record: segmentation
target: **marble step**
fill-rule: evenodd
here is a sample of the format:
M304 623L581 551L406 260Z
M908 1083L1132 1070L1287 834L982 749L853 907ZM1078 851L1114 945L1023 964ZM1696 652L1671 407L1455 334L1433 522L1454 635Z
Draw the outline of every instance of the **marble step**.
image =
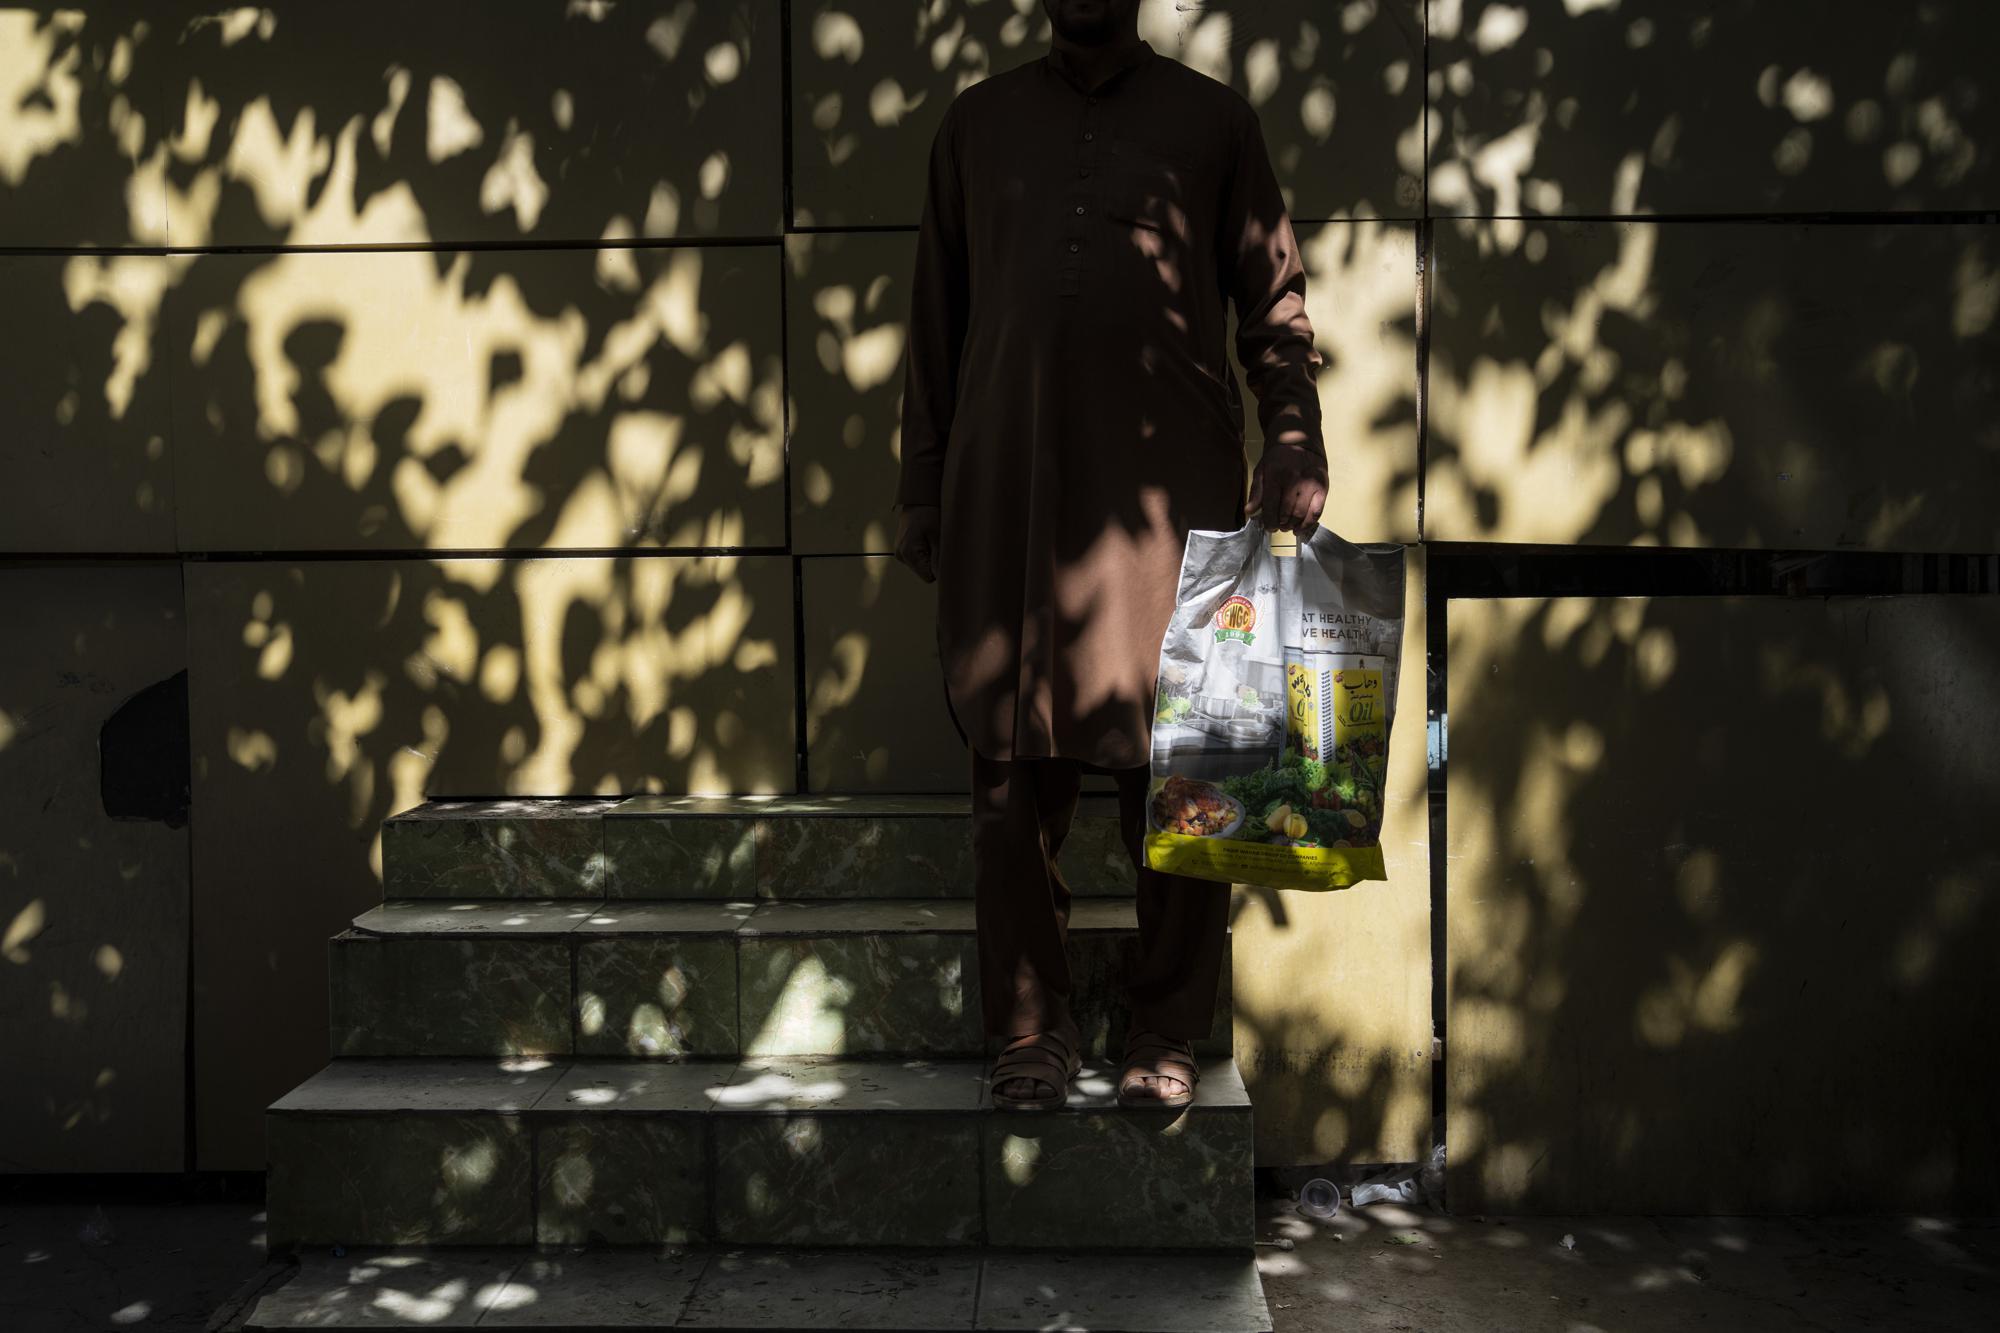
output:
M1066 1255L975 1248L911 1250L685 1247L660 1250L621 1248L551 1252L479 1247L331 1251L328 1247L301 1248L297 1269L283 1285L260 1298L241 1327L251 1330L319 1329L364 1323L380 1328L507 1327L522 1329L701 1329L991 1330L1088 1329L1098 1333L1270 1333L1272 1325L1255 1258L1247 1254Z
M707 798L645 796L631 798L432 801L383 823L384 895L391 898L595 898L690 899L971 897L970 810L965 797L763 797ZM1082 896L1130 896L1135 873L1120 840L1114 798L1085 796L1060 859L1073 891Z
M413 900L386 901L329 942L330 1054L336 1057L531 1055L676 1058L751 1055L840 1055L979 1056L990 1049L980 1024L974 906L963 900L775 900L736 902L617 900ZM1138 951L1133 900L1083 899L1073 903L1070 925L1072 1005L1090 1055L1119 1056L1128 1017L1120 981ZM1198 1051L1225 1055L1231 1048L1230 982L1226 964L1214 1024Z
M1255 1228L1251 1107L1233 1060L1205 1061L1194 1104L1179 1111L1127 1111L1114 1103L1114 1067L1086 1067L1063 1107L1044 1112L1003 1112L988 1105L984 1062L771 1058L739 1061L337 1060L267 1108L267 1229L274 1252L301 1245L650 1245L693 1242L804 1246L971 1246L1248 1251Z

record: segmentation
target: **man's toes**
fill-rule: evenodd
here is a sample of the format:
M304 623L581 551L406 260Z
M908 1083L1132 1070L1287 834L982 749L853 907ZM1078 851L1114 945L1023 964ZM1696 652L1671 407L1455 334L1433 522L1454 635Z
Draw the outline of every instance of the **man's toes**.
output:
M1185 1082L1176 1076L1160 1074L1137 1075L1132 1090L1138 1094L1161 1100L1179 1096L1186 1088Z

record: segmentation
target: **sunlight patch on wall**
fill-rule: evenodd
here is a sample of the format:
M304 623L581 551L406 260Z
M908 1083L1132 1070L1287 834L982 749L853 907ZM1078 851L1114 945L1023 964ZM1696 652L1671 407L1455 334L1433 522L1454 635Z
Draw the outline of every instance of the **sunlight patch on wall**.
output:
M859 63L865 50L866 44L861 24L853 15L833 9L823 9L812 16L811 37L814 54L824 61L842 60L851 65Z
M869 113L872 124L879 129L892 129L900 125L908 114L921 107L927 99L927 94L921 90L911 94L896 79L883 79L874 86L869 95Z
M479 198L481 208L489 214L512 210L516 224L524 234L534 230L549 199L550 189L535 167L535 138L510 119L498 156L482 181Z
M1243 57L1243 90L1245 98L1255 107L1262 107L1277 93L1283 78L1280 43L1273 39L1265 38L1252 42Z
M82 137L79 107L83 92L79 71L83 51L74 43L88 21L81 11L62 11L47 16L27 9L0 10L0 182L12 188L21 185L35 161ZM59 46L69 46L59 59L55 56Z
M1765 645L1760 655L1764 690L1769 697L1780 698L1795 692L1819 695L1821 714L1821 735L1828 745L1850 759L1862 759L1889 731L1892 711L1888 692L1881 680L1849 681L1845 673L1828 664L1800 660L1796 645L1780 641Z
M1179 10L1171 17L1165 7L1146 7L1141 10L1142 36L1154 46L1173 52L1181 63L1220 82L1229 83L1233 76L1233 17L1226 11L1202 10ZM1159 15L1149 24L1148 17Z
M1658 1050L1674 1050L1695 1033L1727 1034L1739 1026L1737 1006L1744 987L1757 962L1760 951L1750 941L1738 939L1724 945L1706 961L1670 955L1664 961L1668 979L1642 993L1633 1018L1636 1039Z
M226 49L255 36L268 42L277 31L277 16L269 9L245 6L223 9L191 18L186 26L189 33L213 26L219 31L221 45Z
M484 141L484 130L469 108L463 90L457 81L445 75L436 75L429 81L426 124L426 157L433 164L438 164L477 147Z
M870 652L870 641L865 633L853 632L839 636L832 645L824 668L816 674L811 686L808 710L808 744L817 737L821 719L851 704L860 692L865 678Z
M38 898L30 901L14 915L0 941L0 956L17 965L24 965L32 960L32 953L25 947L48 927L47 910L43 900Z
M1475 48L1483 55L1489 55L1516 45L1529 26L1528 12L1522 7L1496 3L1488 5L1481 13L1473 37Z
M121 322L108 347L110 366L101 390L112 419L122 419L130 406L140 378L151 368L157 319L165 293L192 261L189 256L110 256L76 255L64 262L63 284L71 310L80 313L93 305L105 305L117 312Z
M225 748L231 760L243 769L254 772L267 769L275 763L277 756L277 746L274 738L260 730L231 726L227 734Z

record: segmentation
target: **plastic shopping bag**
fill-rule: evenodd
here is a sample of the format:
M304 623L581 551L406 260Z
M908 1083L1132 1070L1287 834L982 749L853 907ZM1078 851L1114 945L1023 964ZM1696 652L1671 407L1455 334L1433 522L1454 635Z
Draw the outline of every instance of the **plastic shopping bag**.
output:
M1180 573L1177 607L1163 641L1153 730L1145 855L1150 868L1174 874L1283 888L1328 889L1386 878L1380 840L1404 614L1404 548L1396 545L1352 545L1319 528L1292 558L1272 553L1267 532L1254 521L1236 532L1190 532Z

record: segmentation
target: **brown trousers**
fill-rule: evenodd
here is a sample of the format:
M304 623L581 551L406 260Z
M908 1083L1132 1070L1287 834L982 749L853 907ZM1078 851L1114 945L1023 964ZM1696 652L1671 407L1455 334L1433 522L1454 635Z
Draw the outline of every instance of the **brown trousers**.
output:
M1054 1029L1070 1019L1071 976L1066 949L1071 893L1056 862L1075 815L1085 764L1064 759L993 760L973 751L972 805L977 934L983 1019L987 1035L1008 1038ZM1229 885L1146 869L1142 848L1149 771L1143 768L1110 771L1117 783L1122 837L1138 871L1136 903L1140 953L1126 984L1136 1025L1171 1037L1201 1039L1211 1033L1229 915Z

